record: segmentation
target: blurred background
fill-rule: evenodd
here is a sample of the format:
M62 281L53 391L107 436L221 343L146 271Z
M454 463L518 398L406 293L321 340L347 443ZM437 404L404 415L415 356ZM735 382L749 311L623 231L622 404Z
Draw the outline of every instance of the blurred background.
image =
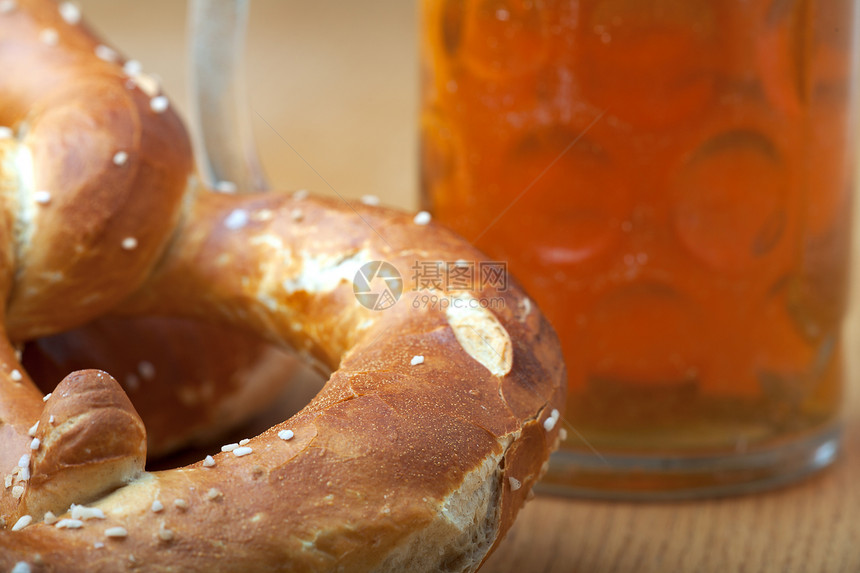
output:
M418 104L417 3L399 0L376 0L372 2L252 0L247 44L245 73L248 89L249 117L272 189L308 189L317 193L333 194L325 181L346 198L375 193L386 204L412 209L417 206L417 140L415 129ZM161 78L164 91L186 119L188 107L187 2L172 0L80 0L84 18L111 45L126 56L141 61L145 71Z

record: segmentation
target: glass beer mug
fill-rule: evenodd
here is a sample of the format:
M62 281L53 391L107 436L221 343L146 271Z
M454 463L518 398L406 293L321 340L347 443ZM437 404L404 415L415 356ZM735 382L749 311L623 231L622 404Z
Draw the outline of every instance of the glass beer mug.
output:
M422 0L422 196L425 208L497 260L503 260L548 316L562 339L569 376L569 397L563 420L568 433L544 481L544 489L587 495L626 497L675 497L747 491L793 480L832 461L838 449L842 367L840 332L846 306L851 198L855 174L857 5L846 0Z

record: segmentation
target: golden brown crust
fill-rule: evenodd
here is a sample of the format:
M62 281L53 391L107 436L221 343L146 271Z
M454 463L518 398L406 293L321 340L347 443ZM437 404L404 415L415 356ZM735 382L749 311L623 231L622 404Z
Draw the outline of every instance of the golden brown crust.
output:
M124 254L97 242L98 256L83 256L81 269L105 268L110 278L94 277L99 302L75 304L69 312L37 312L29 305L50 291L87 296L83 276L73 264L67 271L72 283L29 293L15 282L13 334L42 332L94 317L106 308L129 317L162 314L210 320L250 331L276 344L289 345L334 371L323 390L298 414L255 437L185 468L145 474L92 504L74 529L36 520L29 524L7 490L0 494L0 507L19 531L0 531L0 571L22 563L32 571L114 571L126 568L161 571L474 571L506 532L558 440L558 410L563 401L565 375L557 339L545 319L513 281L505 285L489 282L456 290L419 291L410 287L416 266L479 263L484 257L456 235L435 225L420 225L405 213L332 200L279 193L237 196L190 192L182 220L176 228L140 222L134 228L150 237L160 258L155 266L148 251L126 276L111 271ZM179 208L172 193L146 187L152 180L143 174L140 190L134 180L103 229L109 243L131 215L174 221ZM352 286L357 270L378 260L393 266L405 283L400 301L383 311L360 305ZM161 184L170 186L187 174L187 150L153 149L152 164L164 168ZM0 368L0 404L20 386L30 388L29 379L14 380ZM34 0L20 3L28 18L42 18L55 4ZM142 132L163 130L144 108L127 108L141 120ZM22 445L14 440L0 446L0 460L13 458ZM55 478L71 504L78 491L58 473ZM20 252L38 247L49 251L40 231ZM17 274L41 289L32 269ZM166 206L136 196L167 195ZM34 399L28 394L20 411L32 413ZM66 240L78 232L58 230L51 237ZM118 305L105 303L122 293L130 295ZM74 217L53 219L59 225L74 225ZM76 397L62 394L53 409ZM14 424L6 423L20 434L24 415ZM33 108L15 102L23 116ZM53 264L45 253L38 264ZM0 14L0 41L6 29ZM177 152L186 155L168 167ZM78 53L70 61L87 61Z
M244 332L205 322L165 317L143 317L133 318L105 317L74 330L35 340L23 347L22 364L39 388L46 393L53 391L57 383L69 372L87 369L98 369L112 374L124 389L147 428L147 448L150 458L160 458L186 446L208 446L267 407L275 396L283 393L301 364L295 356L281 351Z
M94 55L99 42L82 27L64 20L55 2L19 1L16 8L2 15L4 49L0 51L0 124L16 129L19 142L4 141L4 161L17 165L16 195L3 205L16 211L16 273L4 323L12 340L23 340L73 327L109 309L141 283L151 269L176 223L191 166L190 143L178 118L170 107L159 114L151 107L152 96L131 82L118 64L104 61ZM123 248L125 239L134 239L134 248ZM123 163L114 162L117 152L127 156ZM39 202L39 192L46 192L47 202Z
M99 498L139 476L143 471L146 458L146 430L130 401L116 381L108 374L95 370L74 372L63 379L46 401L45 407L34 430L29 432L32 436L28 480L14 480L20 483L26 483L26 487L14 514L16 518L26 514L41 520L47 510L59 515L68 509L68 500L71 496L80 504Z

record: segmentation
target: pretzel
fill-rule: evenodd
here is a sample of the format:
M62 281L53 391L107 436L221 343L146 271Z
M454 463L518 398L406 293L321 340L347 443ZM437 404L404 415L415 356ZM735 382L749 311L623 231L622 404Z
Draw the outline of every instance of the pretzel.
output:
M41 392L51 393L66 374L74 370L97 369L111 373L122 386L147 429L147 456L161 464L170 454L184 458L193 453L180 450L207 447L248 426L259 427L255 420L275 407L295 409L295 400L307 394L315 380L308 380L305 387L298 383L308 378L296 357L260 341L255 337L214 324L186 319L163 317L103 317L80 328L28 342L23 349L21 363Z
M183 126L157 87L84 28L74 6L45 0L0 1L0 124L11 127L0 141L0 290L7 298L0 349L0 470L7 485L0 496L0 570L24 571L475 571L504 535L558 443L565 374L558 342L549 324L516 284L490 281L429 292L405 288L398 302L381 311L361 303L352 281L359 270L386 268L405 282L422 263L459 267L486 260L450 231L399 211L294 193L234 195L206 191L191 175L191 150ZM14 343L62 331L107 314L122 316L175 316L207 320L252 332L325 365L332 373L323 390L294 417L186 467L158 472L144 472L146 429L119 384L106 373L93 370L71 373L46 397L37 390L15 357Z

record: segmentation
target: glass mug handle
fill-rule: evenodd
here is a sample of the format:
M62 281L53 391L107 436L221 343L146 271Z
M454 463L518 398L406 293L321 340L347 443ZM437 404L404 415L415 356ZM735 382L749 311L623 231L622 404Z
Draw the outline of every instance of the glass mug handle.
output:
M191 0L189 5L190 99L190 121L195 142L198 169L206 184L221 191L243 191L266 190L268 186L253 138L248 110L242 64L250 0Z

